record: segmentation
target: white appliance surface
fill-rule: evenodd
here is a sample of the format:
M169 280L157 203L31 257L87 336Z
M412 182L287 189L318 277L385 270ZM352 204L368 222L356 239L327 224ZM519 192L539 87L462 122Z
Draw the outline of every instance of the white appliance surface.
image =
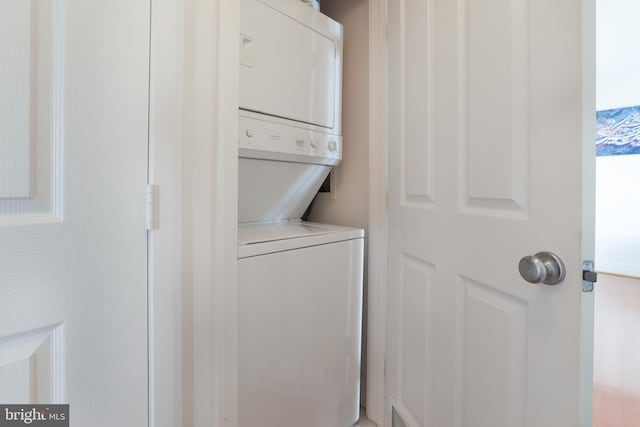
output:
M304 126L296 126L290 122L280 119L241 110L239 120L239 157L254 158L321 164L332 166L337 165L342 157L342 136L316 131Z
M363 263L363 230L301 222L285 222L273 224L247 224L239 226L239 427L275 427L304 425L308 427L349 427L357 421L359 414L359 393Z
M242 0L240 8L240 73L239 105L241 109L266 114L332 130L337 135L341 134L342 25L298 1L284 0Z
M239 223L277 221L300 218L311 202L332 167L342 160L341 118L342 52L343 29L341 25L299 1L287 0L242 0L240 7L240 61L239 70L240 98L238 147L239 151Z
M303 424L307 427L349 427L357 421L359 413L360 357L364 236L363 230L299 221L332 166L340 162L342 153L341 116L342 26L300 2L291 0L241 0L239 160L238 292L239 326L239 427L291 427Z

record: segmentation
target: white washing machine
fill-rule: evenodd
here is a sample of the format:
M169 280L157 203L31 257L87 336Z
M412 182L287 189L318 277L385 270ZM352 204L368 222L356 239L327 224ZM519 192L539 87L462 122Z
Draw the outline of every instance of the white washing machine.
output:
M242 0L240 17L239 176L238 188L239 342L239 427L349 427L357 421L359 412L360 346L361 338L363 261L363 230L301 221L302 216L333 166L339 164L342 154L341 107L342 26L297 0Z
M244 224L239 227L239 421L240 427L265 426L346 427L355 424L359 414L360 345L361 338L362 296L363 230L297 221L269 224Z

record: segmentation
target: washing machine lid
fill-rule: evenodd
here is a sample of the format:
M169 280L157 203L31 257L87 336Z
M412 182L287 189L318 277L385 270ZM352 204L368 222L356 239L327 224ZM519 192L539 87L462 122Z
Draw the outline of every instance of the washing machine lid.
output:
M364 238L364 230L355 228L301 221L293 221L266 223L254 223L240 224L238 228L238 259L278 252L360 238Z

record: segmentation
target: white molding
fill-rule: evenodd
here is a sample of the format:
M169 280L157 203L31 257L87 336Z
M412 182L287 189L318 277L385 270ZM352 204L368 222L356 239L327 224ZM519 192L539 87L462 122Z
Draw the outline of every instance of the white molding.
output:
M239 29L238 3L221 0L152 0L150 78L149 183L159 186L158 229L149 232L149 424L153 427L237 426L237 323L236 319L237 187L237 119L237 36Z
M50 354L51 392L50 399L51 402L61 404L67 402L67 378L65 330L65 323L60 323L52 329L50 336L51 343Z
M183 237L183 222L187 221L189 214L184 203L183 188L187 178L183 175L184 147L183 129L184 55L184 0L151 0L149 84L149 163L148 182L158 186L162 199L158 206L158 229L148 232L148 323L149 427L172 427L176 425L191 426L185 423L183 403L187 395L184 378L184 335L188 324L183 315L183 300L187 295L188 268L184 262L188 239Z
M596 125L595 120L597 79L596 74L596 24L597 4L596 0L581 0L582 12L582 127L583 125L582 145L582 260L594 260L596 253L595 249L596 235L596 161L594 141ZM578 406L579 418L579 425L584 427L593 426L593 397L594 347L594 292L581 292L580 321L580 343L579 402ZM596 270L601 271L603 267L602 262L596 259Z
M217 421L212 424L227 427L236 427L238 423L238 319L237 289L238 277L237 273L238 175L238 113L239 103L238 76L239 52L238 35L240 31L239 2L219 0L218 62L216 132L217 151L214 158L216 171L216 198L214 202L214 216L216 225L210 238L216 244L212 265L215 273L214 282L215 337L216 383L215 396L218 406ZM212 425L208 419L199 424L203 427Z
M367 398L366 405L368 418L380 426L384 426L387 410L385 384L386 322L387 254L387 222L388 218L387 205L387 80L387 0L369 0L369 90L370 94L369 123L369 228L368 249L369 257L368 280L368 303Z
M185 48L185 143L190 151L184 173L189 175L185 186L190 193L191 221L189 225L191 284L190 306L187 311L191 310L191 354L186 366L190 370L193 427L215 426L232 427L237 425L237 201L237 155L238 61L239 3L220 0L188 0L185 24L186 39Z
M53 25L52 32L52 47L53 51L52 58L52 95L53 99L51 116L52 130L50 157L52 183L51 194L51 216L60 221L64 220L64 163L65 99L65 63L66 55L65 51L67 19L66 1L61 0L53 2L52 21Z

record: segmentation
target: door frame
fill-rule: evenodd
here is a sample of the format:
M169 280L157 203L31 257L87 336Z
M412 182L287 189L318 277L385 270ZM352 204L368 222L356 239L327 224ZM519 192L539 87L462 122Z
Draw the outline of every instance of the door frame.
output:
M237 140L237 73L239 14L237 2L218 0L152 0L150 65L149 184L158 185L160 197L157 207L158 229L149 232L149 422L150 427L196 426L215 425L237 427L237 262L237 146L228 142ZM387 244L387 71L386 21L387 0L369 0L369 135L369 280L367 400L367 417L382 427L387 413L384 372L386 336Z
M366 412L368 418L379 426L383 427L387 416L388 408L385 388L386 328L386 311L388 248L388 212L387 208L388 190L388 181L387 80L387 0L369 0L369 173L369 194L368 273L368 311L367 316L368 326Z
M156 209L157 228L149 232L148 333L149 353L149 427L237 426L237 265L237 131L238 85L237 80L239 16L238 2L219 0L152 0L151 24L149 127L149 184L158 185Z
M596 148L595 144L596 134L596 0L582 0L582 99L583 103L582 120L583 133L582 168L582 260L595 260L596 202ZM594 292L581 292L581 325L591 325L581 328L579 372L580 377L579 400L579 422L582 427L592 427L593 403L594 345ZM590 331L591 335L587 336L585 331Z

